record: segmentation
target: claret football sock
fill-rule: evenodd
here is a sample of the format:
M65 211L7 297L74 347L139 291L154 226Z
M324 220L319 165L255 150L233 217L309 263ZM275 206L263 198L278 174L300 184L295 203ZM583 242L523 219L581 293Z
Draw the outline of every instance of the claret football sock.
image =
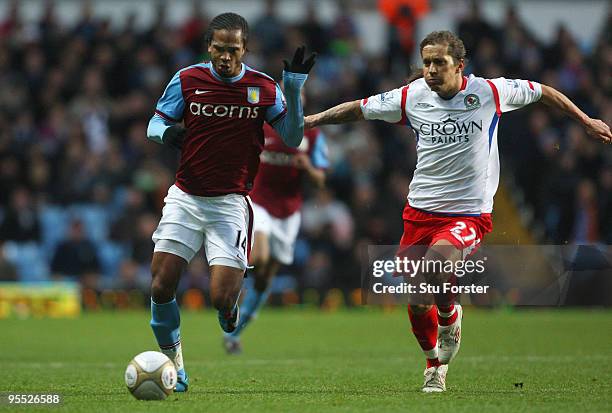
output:
M435 366L438 358L438 349L437 345L438 323L437 311L434 305L428 312L418 314L413 312L409 305L408 312L413 332L427 359L428 367Z

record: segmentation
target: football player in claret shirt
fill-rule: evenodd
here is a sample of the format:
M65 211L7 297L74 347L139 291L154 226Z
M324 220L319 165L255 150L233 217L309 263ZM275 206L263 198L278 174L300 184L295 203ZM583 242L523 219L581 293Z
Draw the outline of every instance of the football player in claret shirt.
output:
M206 36L206 44L212 61L193 65L180 70L173 76L158 102L147 131L148 139L180 149L181 155L175 183L169 188L159 225L153 235L155 245L151 268L152 274L151 297L151 326L161 350L175 363L178 373L177 392L187 391L188 383L182 357L179 309L174 295L183 270L203 245L210 269L210 293L212 305L218 310L219 322L224 332L233 332L239 321L238 300L252 242L253 211L248 195L259 166L259 155L264 144L263 126L266 122L275 129L287 146L298 147L303 139L303 112L300 97L300 91L314 62L314 54L304 61L304 47L298 48L291 63L285 61L284 80L286 99L277 83L270 77L243 64L242 59L246 51L249 33L248 25L244 18L234 13L224 13L211 20Z
M449 31L436 31L426 36L421 43L422 73L421 77L397 89L364 99L344 103L321 113L306 117L305 128L361 120L379 120L411 127L416 136L417 162L403 214L404 230L399 246L424 245L428 247L425 259L440 257L447 260L458 261L477 247L485 235L492 230L493 198L499 183L499 163L497 139L498 123L503 113L518 109L538 101L565 112L581 124L589 135L606 143L612 143L610 127L600 120L590 118L559 91L534 81L502 78L486 79L472 75L463 76L466 52L462 41ZM427 359L422 391L427 392L445 392L448 366L460 348L462 309L449 294L438 294L433 297L436 305L409 305L408 310L413 332ZM422 274L426 279L453 280L453 274L430 274Z
M253 200L254 220L254 244L249 263L254 267L251 273L253 277L253 287L247 290L241 308L241 320L233 332L224 334L224 347L229 354L239 354L241 350L240 336L246 326L253 320L261 306L265 304L269 295L271 281L282 265L290 265L293 261L295 244L301 221L301 209L303 201L303 183L305 176L320 188L325 183L325 170L329 165L327 154L327 147L323 133L317 128L307 130L300 146L296 148L288 147L274 129L265 124L264 128L265 142L264 149L260 157L261 164L250 196Z

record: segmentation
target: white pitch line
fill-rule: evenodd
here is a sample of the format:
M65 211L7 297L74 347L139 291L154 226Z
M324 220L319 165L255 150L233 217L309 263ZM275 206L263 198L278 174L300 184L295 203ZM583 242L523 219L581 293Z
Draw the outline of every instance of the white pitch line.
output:
M476 363L492 361L501 362L548 362L555 363L571 362L576 360L601 361L612 361L612 355L594 355L560 356L550 355L545 356L539 355L487 355L485 356L459 356L457 360L470 363ZM206 361L196 360L190 362L188 357L185 364L195 366L240 365L272 365L321 364L338 357L322 357L320 358L284 359L257 359L239 358L210 360ZM113 369L125 366L129 360L124 363L118 362L72 362L68 361L28 362L7 361L3 364L9 368L22 368L35 369L48 368L52 369L73 368L96 368ZM368 358L385 363L392 363L413 362L415 358L389 357L380 356Z

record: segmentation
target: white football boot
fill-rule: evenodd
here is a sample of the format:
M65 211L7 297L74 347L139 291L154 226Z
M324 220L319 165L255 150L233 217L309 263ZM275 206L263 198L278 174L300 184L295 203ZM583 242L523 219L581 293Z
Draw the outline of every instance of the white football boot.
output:
M423 386L422 391L426 393L442 392L446 391L446 386L445 384L448 367L449 365L443 364L439 366L427 368L424 372L424 382Z
M438 325L438 358L441 364L449 364L457 354L459 350L461 342L461 326L463 311L460 304L455 304L455 310L457 313L457 318L453 324L446 326Z

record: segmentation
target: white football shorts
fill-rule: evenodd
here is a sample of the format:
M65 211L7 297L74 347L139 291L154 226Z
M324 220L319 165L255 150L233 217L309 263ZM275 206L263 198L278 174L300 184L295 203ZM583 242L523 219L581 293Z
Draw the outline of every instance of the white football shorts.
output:
M295 245L296 239L299 231L301 219L301 212L297 211L288 217L284 218L278 218L270 215L265 208L255 203L252 204L255 217L254 231L260 231L267 235L270 246L270 252L271 256L282 264L289 265L293 262Z
M169 189L167 195L164 200L165 204L160 222L152 237L155 244L154 252L166 252L182 257L189 263L204 244L205 252L209 266L216 265L222 265L246 270L252 241L253 212L250 199L246 195L232 194L214 197L203 197L187 194L173 184Z

